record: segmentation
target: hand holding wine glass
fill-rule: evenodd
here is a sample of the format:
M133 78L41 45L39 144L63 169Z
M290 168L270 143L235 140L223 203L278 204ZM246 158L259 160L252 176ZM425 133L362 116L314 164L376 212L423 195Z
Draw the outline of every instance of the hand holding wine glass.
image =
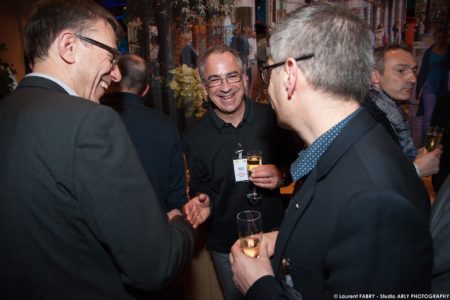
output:
M259 255L259 251L263 233L262 224L262 219L260 211L250 210L246 210L248 211L243 211L237 214L237 219L238 233L240 240L242 250L247 256L252 257L256 257Z

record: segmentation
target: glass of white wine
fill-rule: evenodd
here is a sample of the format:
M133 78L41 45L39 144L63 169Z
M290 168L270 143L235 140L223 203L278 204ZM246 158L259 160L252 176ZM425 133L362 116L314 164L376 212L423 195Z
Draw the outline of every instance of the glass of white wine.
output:
M426 148L429 153L438 147L441 141L444 131L444 129L440 127L430 127L428 133L427 131L426 140Z
M263 233L261 212L254 210L248 210L237 213L237 218L238 232L243 253L250 257L257 257L259 254L262 237Z
M256 150L251 150L247 152L247 165L249 176L251 176L251 171L255 168L261 165L262 165L262 151ZM256 186L252 183L252 190L247 195L247 197L250 201L250 203L254 204L258 202L262 197L262 196L257 190Z

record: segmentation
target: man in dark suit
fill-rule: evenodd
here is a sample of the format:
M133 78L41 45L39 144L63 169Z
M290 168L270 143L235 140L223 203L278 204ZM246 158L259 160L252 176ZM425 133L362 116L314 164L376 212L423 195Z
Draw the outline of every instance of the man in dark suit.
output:
M339 6L323 3L317 3L301 8L285 19L270 37L271 57L262 71L266 82L270 81L269 94L279 122L297 133L308 145L291 167L293 179L304 183L290 203L279 231L264 235L259 259L247 257L241 252L239 240L233 245L231 258L235 284L245 293L248 299L335 299L343 295L352 295L359 300L360 294L415 293L429 293L432 261L432 245L428 228L429 204L426 191L414 168L385 130L361 106L370 78L370 69L373 59L368 31L360 19ZM268 258L273 254L273 266Z
M178 209L171 210L168 214L164 212L144 171L129 137L118 115L111 109L96 102L112 82L121 79L115 65L119 54L116 47L120 27L111 15L94 2L87 0L46 0L37 3L25 29L25 48L34 72L23 79L16 91L0 102L0 232L2 239L0 246L0 299L134 299L148 291L154 291L164 287L179 273L190 259L193 249L193 231Z
M144 105L142 99L149 91L148 76L148 69L144 59L133 53L119 57L118 65L121 75L121 80L112 84L112 92L108 92L101 98L100 102L113 108L120 116L134 144L145 171L153 186L157 196L163 207L167 212L175 208L182 210L187 200L184 163L180 136L176 125L170 118L159 112ZM201 222L209 215L209 206L204 206Z
M432 288L433 293L450 293L450 176L447 177L437 195L431 211L430 229L433 239L434 259L433 263Z

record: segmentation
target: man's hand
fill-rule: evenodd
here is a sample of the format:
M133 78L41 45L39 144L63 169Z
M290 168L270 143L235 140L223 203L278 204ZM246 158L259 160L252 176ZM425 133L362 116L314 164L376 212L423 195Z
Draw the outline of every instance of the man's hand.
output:
M275 247L276 240L279 232L277 231L273 231L271 232L263 233L263 240L267 242L268 246L268 255L269 257L273 256Z
M262 165L257 167L253 169L249 180L253 182L255 186L267 189L274 189L279 187L282 183L283 177L281 173L275 165L271 164Z
M211 205L210 199L208 195L200 193L185 204L183 208L187 220L192 224L193 228L197 228L201 224L209 217L211 209L210 205Z
M442 153L441 147L437 147L437 148L430 152L429 152L424 148L420 148L416 157L414 163L418 170L420 176L427 176L431 175L436 174L439 170L440 157Z
M263 238L260 250L260 253L258 257L254 258L249 257L242 252L239 240L237 240L231 248L230 259L233 275L233 281L236 287L245 295L250 287L260 278L267 275L275 276L269 258L267 241Z
M183 216L182 212L178 209L172 209L172 210L167 213L167 214L169 221L173 219L174 217L179 216Z

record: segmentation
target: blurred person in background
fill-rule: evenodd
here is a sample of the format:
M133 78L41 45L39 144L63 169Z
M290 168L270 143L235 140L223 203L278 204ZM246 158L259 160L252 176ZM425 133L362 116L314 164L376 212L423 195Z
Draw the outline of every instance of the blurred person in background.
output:
M450 53L450 48L448 44L448 33L447 28L438 28L434 34L434 43L425 52L423 56L417 81L416 92L416 96L419 101L419 107L417 115L423 117L421 137L422 141L425 142L425 137L430 125L432 115L438 97L443 93L449 90Z

